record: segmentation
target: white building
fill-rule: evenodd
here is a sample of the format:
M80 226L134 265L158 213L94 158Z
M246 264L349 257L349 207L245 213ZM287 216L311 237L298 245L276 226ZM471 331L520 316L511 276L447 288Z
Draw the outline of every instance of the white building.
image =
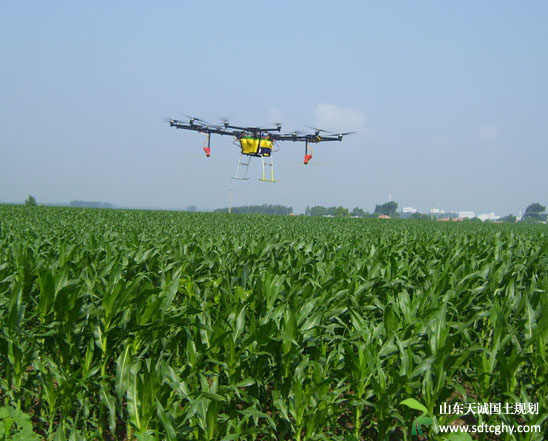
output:
M458 214L459 217L464 218L472 218L476 217L474 212L472 211L459 211Z
M417 212L417 209L413 207L403 207L402 211L405 213L413 214Z
M500 218L498 217L500 216L496 216L494 212L489 212L491 213L486 213L478 215L478 218L482 220L483 221L494 221Z

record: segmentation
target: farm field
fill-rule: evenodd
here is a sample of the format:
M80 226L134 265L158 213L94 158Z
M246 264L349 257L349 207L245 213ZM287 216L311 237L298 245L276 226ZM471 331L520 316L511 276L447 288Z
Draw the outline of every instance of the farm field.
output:
M427 439L444 439L435 432L439 424L463 423L451 415L438 414L442 403L539 403L539 414L475 415L474 422L542 425L543 433L520 435L519 440L548 440L548 228L544 225L522 225L399 221L93 209L0 205L0 408L29 415L36 433L46 440L411 440L411 424L418 412L400 404L406 398L416 398L435 418ZM507 434L480 439L518 439Z

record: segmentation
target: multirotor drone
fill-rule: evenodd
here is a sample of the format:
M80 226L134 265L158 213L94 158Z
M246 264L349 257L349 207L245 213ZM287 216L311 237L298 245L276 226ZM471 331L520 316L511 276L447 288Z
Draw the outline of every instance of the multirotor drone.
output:
M289 133L281 133L282 125L278 123L273 127L266 128L258 127L245 127L231 125L228 120L223 120L222 125L212 125L197 117L187 116L189 122L173 119L167 121L171 126L177 129L190 130L205 134L206 138L203 150L207 157L211 156L211 134L226 135L234 137L234 144L239 146L241 155L238 165L235 179L247 180L247 171L252 157L261 157L262 167L262 177L261 181L274 182L274 169L272 157L272 153L276 152L275 148L277 142L282 141L305 142L304 163L306 166L312 158L312 144L329 141L342 141L343 137L355 132L333 133L313 127L314 133L305 133L297 131ZM268 179L264 167L270 167L270 175ZM245 174L240 176L241 166L245 167Z

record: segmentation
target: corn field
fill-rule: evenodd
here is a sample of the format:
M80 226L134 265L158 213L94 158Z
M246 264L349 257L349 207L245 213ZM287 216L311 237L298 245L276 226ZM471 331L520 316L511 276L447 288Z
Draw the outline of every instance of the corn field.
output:
M525 441L548 439L548 228L544 225L518 225L341 219L17 206L3 205L0 214L0 406L29 416L37 440L346 440L412 440L410 425L417 413L399 403L412 396L424 404L436 418L428 439L440 439L434 427L454 422L455 416L438 414L440 404L455 402L539 402L539 414L496 416L506 424L541 424L544 432L520 437ZM518 439L505 435L488 439ZM478 415L478 423L491 417Z

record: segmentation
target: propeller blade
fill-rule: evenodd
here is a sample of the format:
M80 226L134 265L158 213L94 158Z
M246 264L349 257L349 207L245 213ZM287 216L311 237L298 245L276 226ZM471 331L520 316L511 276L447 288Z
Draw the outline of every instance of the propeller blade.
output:
M165 123L169 123L172 126L176 124L185 124L185 123L177 119L169 118L165 118L164 121Z
M223 116L223 117L216 118L220 121L221 121L225 129L230 125L230 121L229 123L230 118L226 117Z
M307 126L307 127L312 129L316 131L318 133L324 132L328 133L328 131L323 129L318 128L310 126Z
M199 125L204 125L208 126L209 124L208 122L200 118L193 116L185 114L183 115L188 118L191 125L195 124L197 121Z

